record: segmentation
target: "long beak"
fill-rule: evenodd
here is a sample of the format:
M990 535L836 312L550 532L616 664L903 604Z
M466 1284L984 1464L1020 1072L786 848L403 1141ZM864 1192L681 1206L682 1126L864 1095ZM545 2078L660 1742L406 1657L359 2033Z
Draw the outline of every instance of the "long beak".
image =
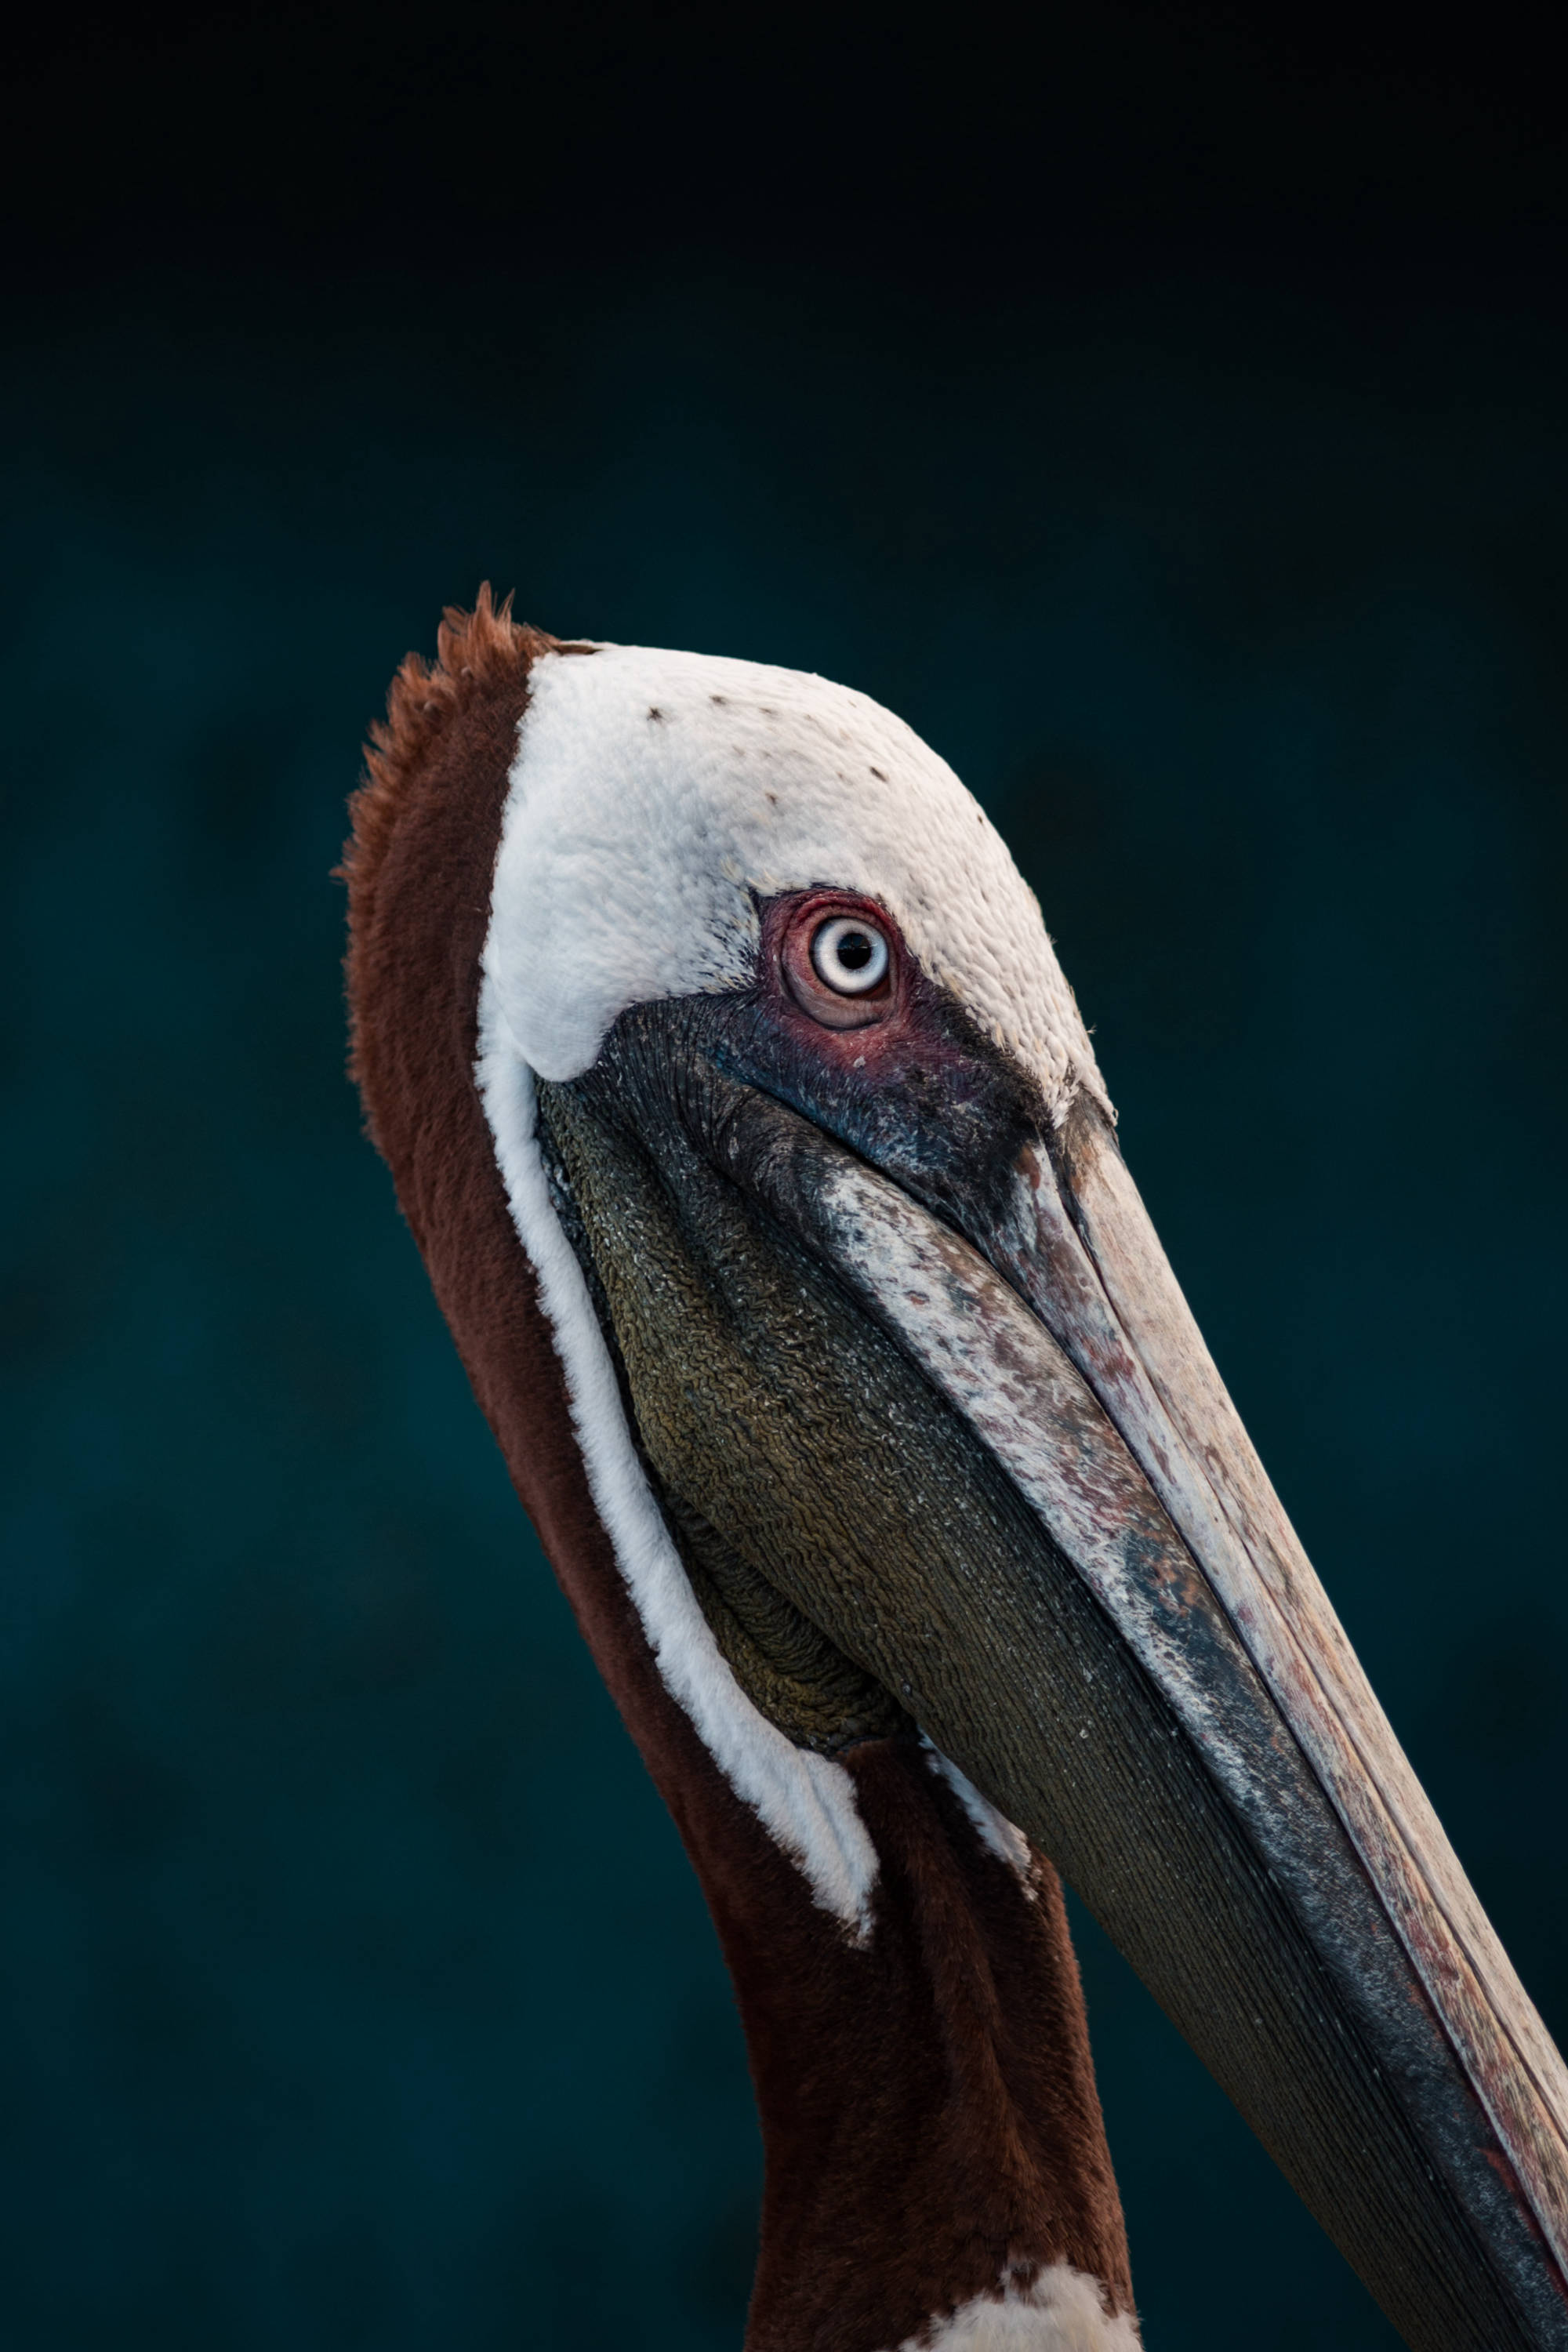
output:
M1104 1119L1090 1102L1020 1156L1008 1207L993 1230L963 1239L900 1189L769 1096L736 1087L726 1110L721 1164L837 1277L984 1444L1134 1659L1143 1697L1123 1689L1112 1723L1058 1667L1029 1686L1032 1727L934 1684L910 1699L923 1729L1058 1861L1411 2343L1427 2352L1568 2346L1568 2078L1405 1760L1227 1397ZM1066 1734L1081 1714L1082 1781L1120 1790L1118 1818L1080 1803ZM1121 1725L1147 1703L1150 1736L1117 1761Z

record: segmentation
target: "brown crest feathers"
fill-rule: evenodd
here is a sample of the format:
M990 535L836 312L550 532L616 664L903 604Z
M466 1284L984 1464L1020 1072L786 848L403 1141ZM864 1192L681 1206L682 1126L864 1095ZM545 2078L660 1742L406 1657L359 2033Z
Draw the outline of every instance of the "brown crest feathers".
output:
M352 831L337 874L348 887L349 944L344 966L351 1022L351 1074L361 1088L372 1133L384 1150L382 1087L371 1003L385 978L384 964L390 948L383 904L395 840L422 822L422 803L450 790L471 761L498 770L491 781L500 792L510 761L532 662L546 651L589 649L563 644L544 632L512 620L510 594L497 607L488 581L480 586L472 612L448 605L437 630L435 663L411 651L398 668L388 691L386 718L372 724L364 751L363 781L349 801Z
M434 667L415 650L406 654L388 688L386 719L372 721L363 751L363 780L348 803L352 829L338 875L348 884L350 941L347 973L354 1024L354 1069L358 1076L360 1015L354 951L374 925L375 896L387 848L414 783L441 733L483 686L504 685L524 674L532 658L553 641L511 620L511 594L496 609L489 583L481 583L472 614L448 605L438 626Z

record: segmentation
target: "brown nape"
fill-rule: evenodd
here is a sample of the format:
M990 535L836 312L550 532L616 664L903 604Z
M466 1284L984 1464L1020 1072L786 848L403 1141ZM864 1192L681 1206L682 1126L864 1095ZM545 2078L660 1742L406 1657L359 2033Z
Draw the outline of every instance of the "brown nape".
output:
M759 2271L746 2340L750 2352L887 2352L974 2296L995 2291L1008 2262L1024 2273L1063 2259L1101 2280L1109 2307L1131 2308L1122 2223L1096 2099L1078 1979L1054 1874L1042 1863L1029 1890L985 1844L912 1737L871 1737L845 1752L880 1866L871 1937L855 1947L726 1780L663 1683L591 1499L558 1360L508 1207L474 1076L479 970L506 790L532 662L556 642L514 623L483 591L472 616L447 613L433 669L411 656L393 683L386 724L374 730L345 862L351 930L347 971L356 1072L367 1114L480 1403L606 1683L674 1816L713 1912L739 1995L768 2158ZM807 1650L735 1586L727 1598L784 1680L797 1673Z
M417 1111L415 1103L386 1099L391 1076L378 1055L384 1026L365 1012L384 999L388 977L382 961L406 948L378 921L378 904L399 833L417 825L432 777L456 766L485 781L464 796L490 824L488 856L493 862L500 799L512 758L531 662L558 641L511 618L511 595L496 609L489 582L481 584L472 614L448 606L437 631L435 665L412 651L405 656L388 689L386 719L372 722L365 749L363 782L349 802L352 833L338 873L349 888L349 942L345 964L352 1040L351 1073L360 1087L373 1139L391 1159L380 1128L383 1108L395 1118ZM475 844L483 877L479 935L481 943L489 895L485 823ZM431 912L438 919L451 911L433 887ZM454 782L444 801L462 788Z

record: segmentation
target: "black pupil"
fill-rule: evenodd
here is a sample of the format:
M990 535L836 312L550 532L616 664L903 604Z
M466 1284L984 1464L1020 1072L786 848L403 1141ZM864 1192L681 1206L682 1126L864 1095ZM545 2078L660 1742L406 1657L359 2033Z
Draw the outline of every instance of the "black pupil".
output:
M837 949L837 957L841 965L850 971L859 971L866 968L872 960L874 950L871 940L864 931L853 930L842 935Z

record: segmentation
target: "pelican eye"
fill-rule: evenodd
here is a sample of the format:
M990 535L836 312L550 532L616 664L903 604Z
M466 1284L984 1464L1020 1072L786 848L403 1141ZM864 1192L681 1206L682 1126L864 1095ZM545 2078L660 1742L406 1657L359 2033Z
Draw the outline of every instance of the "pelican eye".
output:
M887 975L890 955L886 937L874 924L858 916L840 916L828 919L817 928L811 940L811 960L818 978L830 989L842 995L859 996L875 988Z

